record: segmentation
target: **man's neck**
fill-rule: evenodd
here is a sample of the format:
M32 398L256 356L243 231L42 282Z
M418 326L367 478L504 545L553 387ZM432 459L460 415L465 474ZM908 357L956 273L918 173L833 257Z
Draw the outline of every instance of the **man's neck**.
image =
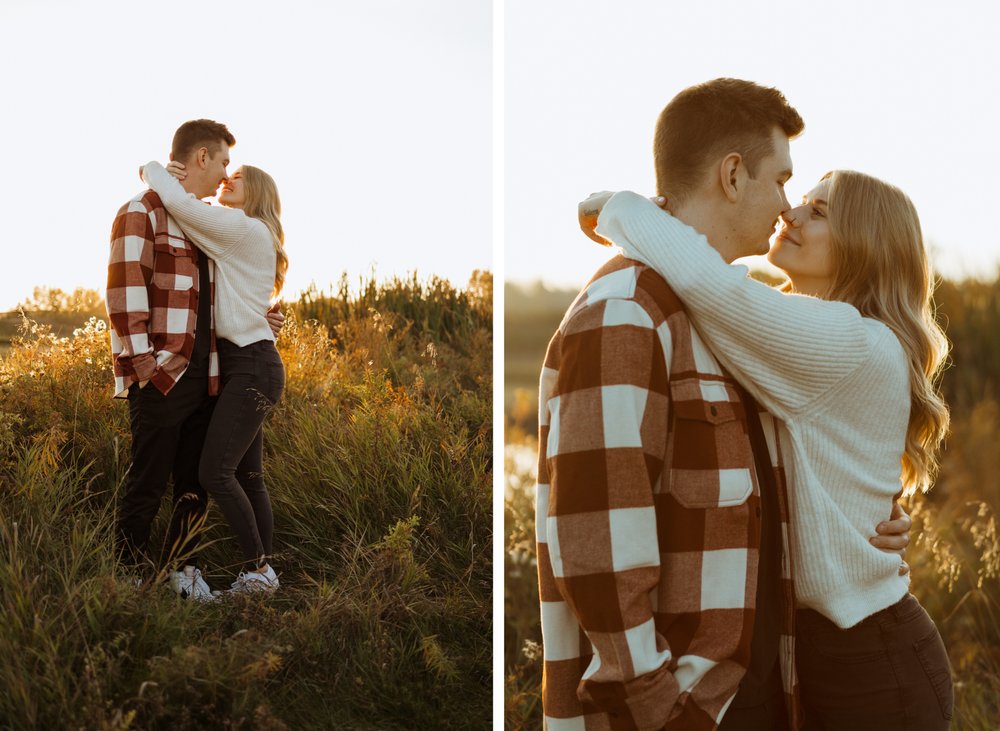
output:
M718 206L703 198L696 197L669 209L673 216L706 236L709 244L718 251L725 261L729 263L739 257L738 244L732 228L727 222L724 216L719 215Z
M199 169L196 157L193 155L183 162L187 174L185 178L179 180L182 187L187 193L192 194L199 199L207 197L200 192L202 181L198 179L198 175Z
M189 175L189 177L179 181L182 187L187 193L195 195L195 197L200 199L204 197L199 194L197 183L195 180L191 180Z

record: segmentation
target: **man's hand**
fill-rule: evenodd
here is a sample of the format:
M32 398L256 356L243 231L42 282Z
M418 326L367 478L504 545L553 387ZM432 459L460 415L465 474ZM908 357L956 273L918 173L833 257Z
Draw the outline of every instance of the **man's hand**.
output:
M590 238L600 244L607 246L611 245L610 241L599 235L595 231L599 215L604 206L613 194L612 192L603 191L592 194L578 205L578 219L581 230Z
M266 314L266 317L268 324L272 331L273 335L277 338L285 320L285 316L280 310L281 303L280 301L273 304Z
M912 527L912 520L895 499L889 521L883 521L876 526L877 535L869 539L873 545L886 552L899 554L901 561L899 572L900 577L909 572L909 567L904 559L907 546L909 542L909 532Z
M185 179L187 175L184 165L176 161L171 161L165 167L166 171L179 180Z

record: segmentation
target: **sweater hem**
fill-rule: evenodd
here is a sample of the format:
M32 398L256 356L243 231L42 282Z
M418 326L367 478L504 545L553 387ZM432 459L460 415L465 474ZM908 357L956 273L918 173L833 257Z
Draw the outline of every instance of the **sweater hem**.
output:
M269 326L265 326L264 329L255 328L253 331L243 330L231 334L227 333L223 333L222 329L217 327L216 335L219 338L225 339L241 348L262 340L277 341Z
M811 609L821 614L842 629L847 629L856 625L868 617L896 603L909 592L909 575L895 576L880 580L861 587L842 587L831 593L812 596L802 596L797 585L797 603L799 607Z

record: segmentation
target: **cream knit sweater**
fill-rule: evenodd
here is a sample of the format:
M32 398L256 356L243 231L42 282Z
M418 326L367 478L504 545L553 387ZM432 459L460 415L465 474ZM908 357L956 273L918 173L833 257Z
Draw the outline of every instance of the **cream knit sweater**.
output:
M143 179L159 196L168 212L177 222L195 245L216 262L215 295L216 335L242 347L258 341L275 339L266 319L275 276L277 256L270 231L262 221L249 217L240 209L207 205L188 192L157 162L149 162L143 169Z
M889 518L893 497L901 488L901 462L910 410L909 375L903 348L890 329L876 320L862 317L852 305L799 295L787 295L747 277L747 269L727 265L705 237L633 192L616 193L606 204L598 220L597 232L622 248L624 255L648 264L661 274L684 302L695 325L720 362L779 420L778 436L787 471L791 514L790 526L797 604L816 610L844 629L897 601L907 593L909 576L898 577L899 556L881 551L868 543L876 524Z

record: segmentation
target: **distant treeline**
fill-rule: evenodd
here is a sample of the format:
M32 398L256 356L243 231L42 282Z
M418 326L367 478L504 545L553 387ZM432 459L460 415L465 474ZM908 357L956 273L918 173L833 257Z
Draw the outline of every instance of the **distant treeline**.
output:
M416 274L379 281L373 276L359 278L354 289L347 274L343 274L337 284L322 290L313 283L294 300L283 303L284 311L294 311L300 320L315 320L330 327L378 313L386 318L389 326L405 326L410 336L419 337L430 334L452 345L459 345L475 331L492 326L492 273L475 270L464 290L457 288L447 280L432 276L422 282ZM23 326L26 318L50 328L57 337L67 336L91 316L106 320L105 302L100 292L94 289L77 288L70 292L57 288L41 286L33 288L33 294L7 313L0 313L0 348L7 345Z
M938 318L952 344L951 365L943 376L942 387L946 399L954 411L967 411L982 401L1000 399L1000 277L990 282L967 280L959 282L943 281L936 292Z

